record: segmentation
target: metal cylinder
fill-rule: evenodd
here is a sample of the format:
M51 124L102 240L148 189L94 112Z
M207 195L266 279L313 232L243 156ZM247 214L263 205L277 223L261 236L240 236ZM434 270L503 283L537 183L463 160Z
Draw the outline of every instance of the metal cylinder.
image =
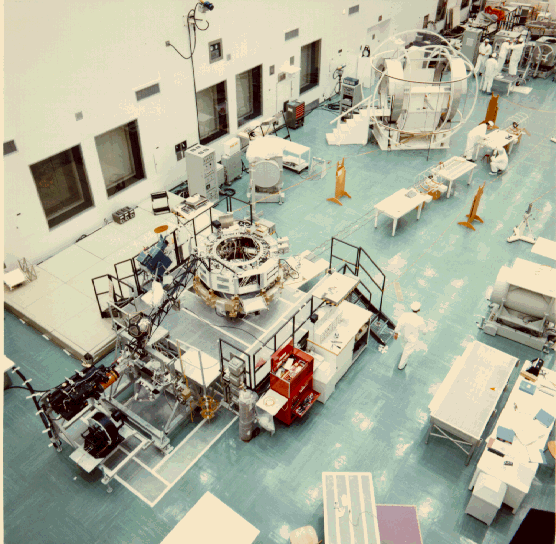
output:
M258 397L256 393L248 390L241 390L239 396L239 428L241 441L242 440L247 442L251 440L255 426L256 413L255 412L255 407Z

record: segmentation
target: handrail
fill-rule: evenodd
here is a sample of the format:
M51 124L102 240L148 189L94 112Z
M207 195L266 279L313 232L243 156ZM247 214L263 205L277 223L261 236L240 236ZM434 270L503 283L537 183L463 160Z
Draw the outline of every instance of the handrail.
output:
M369 95L369 96L361 101L361 102L342 113L337 117L332 120L329 124L331 124L348 114L354 110L359 108L363 103L370 100L373 96L374 95ZM340 103L340 107L341 109L341 105Z

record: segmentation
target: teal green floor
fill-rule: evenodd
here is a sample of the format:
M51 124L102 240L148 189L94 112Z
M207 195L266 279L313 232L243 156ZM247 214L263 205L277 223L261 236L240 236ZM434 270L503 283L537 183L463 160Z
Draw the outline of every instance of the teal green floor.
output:
M33 406L22 390L4 392L4 517L6 543L39 542L44 544L159 543L208 490L260 530L257 543L285 543L291 529L312 524L323 539L322 471L370 471L373 475L377 503L416 505L425 544L507 544L530 506L554 511L554 480L549 467L540 467L529 494L515 516L504 505L490 528L464 513L470 494L467 488L478 458L477 454L466 468L463 453L449 442L432 438L428 446L424 444L429 401L468 341L476 339L524 360L538 356L536 351L506 339L484 335L476 325L487 309L486 293L501 267L519 257L544 264L549 261L530 253L530 244L505 242L530 202L536 199L535 234L554 240L556 231L556 190L556 173L556 144L549 140L556 135L556 85L549 80L534 80L529 96L512 93L508 99L527 108L530 132L512 154L508 172L500 178L489 177L486 165L479 163L472 187L458 183L454 197L429 203L417 223L415 211L399 221L395 238L391 236L391 221L382 216L374 229L373 205L397 190L411 185L416 174L436 162L463 152L467 128L453 137L451 150L425 152L381 152L376 145L329 147L325 140L332 114L318 110L308 116L304 127L292 132L292 140L311 146L314 155L334 162L346 156L346 188L353 198L344 200L342 208L325 200L334 193L334 169L322 180L309 180L287 191L284 205L260 204L266 218L276 222L279 236L289 236L293 253L312 248L328 260L330 237L337 236L365 249L387 274L388 286L384 301L385 312L395 317L415 299L422 301L422 316L429 322L428 351L414 358L403 373L396 368L402 348L393 341L385 354L371 346L347 373L326 405L317 403L304 419L288 428L278 423L274 437L265 432L247 444L240 440L234 424L153 509L115 482L113 494L107 494L97 475L86 476L69 458L69 447L59 454L48 447ZM76 362L10 314L5 313L5 352L31 377L36 388L55 386L77 367ZM479 214L486 221L473 232L456 224L464 219L480 181L487 182ZM483 119L489 97L480 94L470 127ZM499 124L520 107L500 98ZM246 176L233 184L240 198L245 198ZM299 183L300 177L289 171L285 173L285 187ZM399 280L404 302L397 301L392 283ZM549 369L554 367L554 352L544 358Z

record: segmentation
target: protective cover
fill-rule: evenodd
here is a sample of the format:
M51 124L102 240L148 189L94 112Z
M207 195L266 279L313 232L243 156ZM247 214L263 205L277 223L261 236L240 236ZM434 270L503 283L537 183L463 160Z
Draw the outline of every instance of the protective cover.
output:
M284 148L287 144L287 142L281 138L274 136L265 136L267 137L258 138L252 141L251 141L246 153L246 157L250 163L261 160L270 159L276 157L282 157Z

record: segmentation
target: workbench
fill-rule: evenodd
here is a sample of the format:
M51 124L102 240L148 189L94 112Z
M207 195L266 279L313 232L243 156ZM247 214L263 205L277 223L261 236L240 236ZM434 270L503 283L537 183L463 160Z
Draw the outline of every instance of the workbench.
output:
M546 427L534 419L538 412L543 409L554 417L556 413L556 372L543 368L535 384L535 390L533 394L520 390L522 382L529 383L523 376L519 376L487 442L493 439L492 448L504 453L503 458L485 448L480 458L469 486L471 490L482 473L490 475L505 483L507 487L503 502L512 508L514 514L529 491L532 481L535 476L542 458L539 452L544 450L549 436L554 424ZM516 434L511 445L496 440L498 427L511 428ZM531 363L527 360L523 366L523 370L529 368ZM509 459L514 465L504 465Z
M421 211L425 202L432 202L432 196L420 193L413 189L400 189L399 191L375 205L376 212L375 221L375 228L377 228L378 222L378 217L381 213L393 219L392 237L395 233L398 219L410 212L417 207L417 219L420 219ZM407 196L411 191L416 194L411 197Z
M463 355L457 359L429 405L430 421L425 443L427 444L431 436L449 440L467 454L466 463L467 466L476 448L480 446L487 423L496 412L495 407L518 360L514 357L476 341L468 345ZM442 434L434 434L432 430L437 430ZM470 446L468 451L464 446Z
M319 343L309 340L311 351L323 357L325 361L329 363L331 370L329 379L333 382L334 387L367 346L372 313L350 302L343 301L337 309L341 314L338 326L334 330L338 336L331 334ZM365 326L367 327L356 341L356 336ZM319 320L315 325L319 325Z
M479 150L484 147L492 150L504 147L509 157L514 145L518 140L518 136L499 129L488 134L480 140L476 148L475 161L479 154Z
M511 92L518 82L522 77L516 74L516 75L505 74L501 75L495 76L493 81L496 82L503 83L507 85L507 96Z
M466 174L469 174L467 181L467 185L471 184L473 173L478 164L468 161L461 157L455 156L442 163L437 167L432 169L433 173L449 182L447 194L447 198L450 198L453 182Z

